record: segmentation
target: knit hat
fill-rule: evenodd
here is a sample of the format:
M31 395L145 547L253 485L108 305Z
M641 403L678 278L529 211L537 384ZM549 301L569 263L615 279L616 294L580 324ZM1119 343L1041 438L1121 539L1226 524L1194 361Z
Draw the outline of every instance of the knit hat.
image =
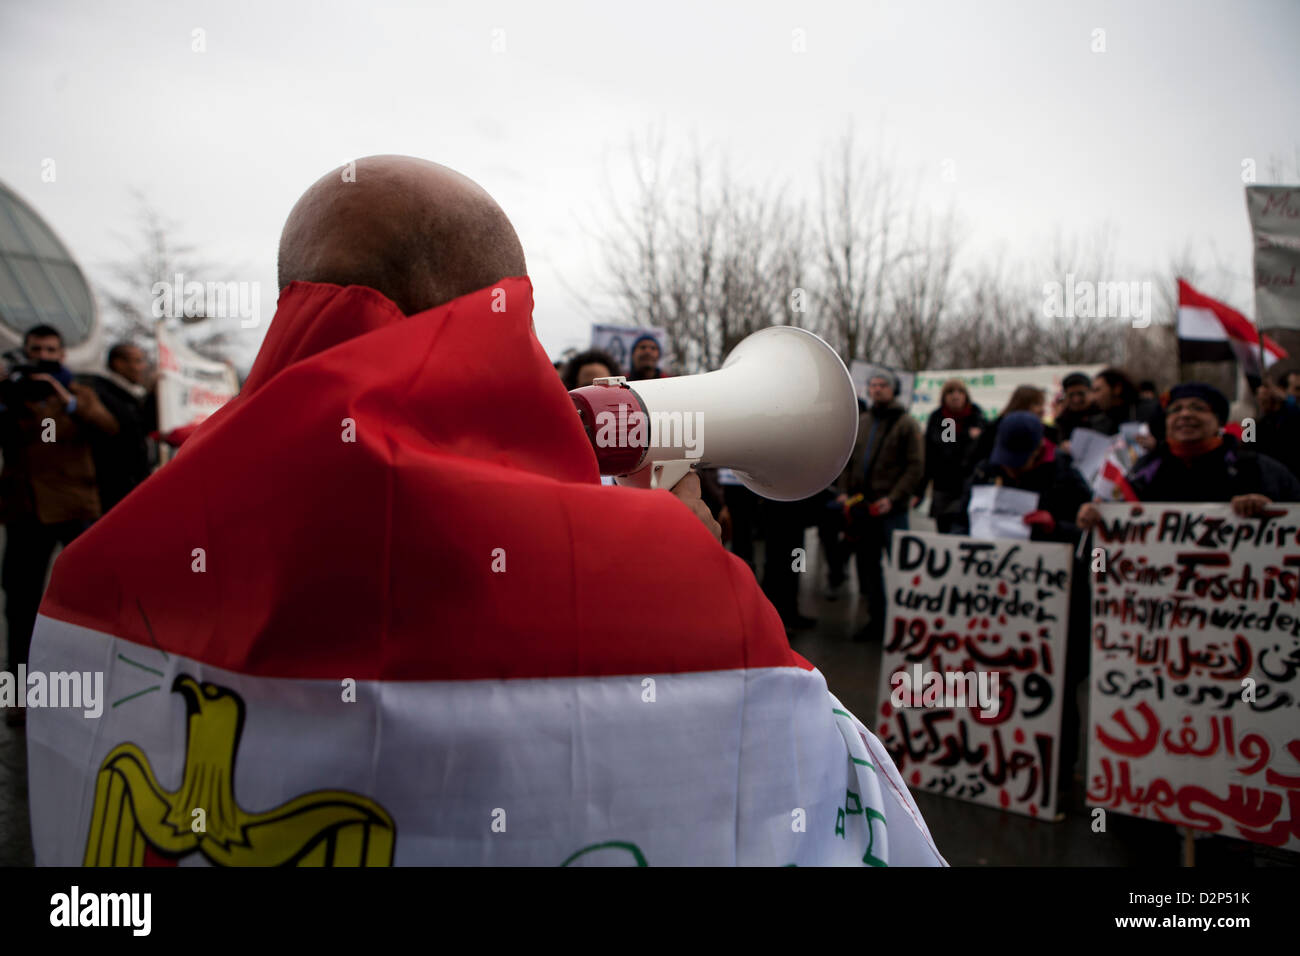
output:
M1204 401L1211 409L1221 426L1227 423L1229 412L1229 403L1223 393L1209 384L1201 383L1185 383L1174 386L1169 393L1169 406L1182 398L1195 398Z
M994 449L990 459L991 463L996 466L1022 468L1042 443L1044 436L1044 427L1042 421L1035 413L1025 411L1007 413L1002 419L998 427Z
M888 369L884 368L873 368L870 372L867 379L868 383L874 379L882 379L888 382L895 397L899 396L900 384L896 375Z
M659 342L655 336L649 333L644 333L637 338L632 344L631 349L634 352L638 345L644 341L648 341L654 344L657 350L662 354L662 349Z

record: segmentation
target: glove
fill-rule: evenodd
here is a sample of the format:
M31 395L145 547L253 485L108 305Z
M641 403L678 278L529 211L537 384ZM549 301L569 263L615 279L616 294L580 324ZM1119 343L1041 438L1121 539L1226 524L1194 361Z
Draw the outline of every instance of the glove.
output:
M1040 509L1025 515L1023 520L1026 525L1042 528L1045 533L1052 533L1056 527L1056 521L1052 515L1048 511Z

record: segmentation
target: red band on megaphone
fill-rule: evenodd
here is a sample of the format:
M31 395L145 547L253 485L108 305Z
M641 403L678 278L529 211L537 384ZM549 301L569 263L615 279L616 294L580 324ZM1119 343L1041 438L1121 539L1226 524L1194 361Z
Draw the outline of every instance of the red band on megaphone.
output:
M569 392L597 458L600 474L615 476L626 475L637 469L649 445L648 428L628 430L626 423L634 416L646 416L645 408L636 392L625 385L590 385ZM602 434L615 436L615 441L601 441L602 427L607 423L614 423L613 429L605 428Z

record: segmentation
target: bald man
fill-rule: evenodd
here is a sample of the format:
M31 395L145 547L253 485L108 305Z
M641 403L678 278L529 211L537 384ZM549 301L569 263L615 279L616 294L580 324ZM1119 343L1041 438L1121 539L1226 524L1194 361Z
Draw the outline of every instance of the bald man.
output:
M573 407L531 328L532 294L519 241L503 212L479 186L444 167L405 157L374 157L317 181L291 211L281 240L278 312L241 394L203 424L174 459L61 557L36 629L33 668L106 673L105 707L35 709L27 722L34 839L38 863L271 865L504 864L943 864L914 803L880 743L828 691L820 673L790 649L778 617L745 565L722 549L693 475L672 492L600 486L595 457Z

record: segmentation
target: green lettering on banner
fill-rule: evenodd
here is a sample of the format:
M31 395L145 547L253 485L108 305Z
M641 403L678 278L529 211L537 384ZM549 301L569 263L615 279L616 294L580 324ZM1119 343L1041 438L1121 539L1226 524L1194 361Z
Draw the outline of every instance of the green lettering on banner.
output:
M874 846L874 822L879 819L884 827L885 818L883 814L867 807L866 812L868 823L870 838L868 846L863 858L863 862L872 866L884 867L888 866L886 861L873 855L872 850Z
M846 791L846 810L849 815L859 815L863 813L863 808L860 801L859 795L851 791ZM847 801L851 799L857 809L850 809Z
M617 849L625 851L631 854L637 867L649 867L644 856L636 845L629 842L609 841L590 845L581 849L573 854L562 863L560 867L567 867L574 861L585 854L603 849Z
M846 816L843 808L837 808L837 814L835 828L835 835L844 838L846 837L845 824Z

